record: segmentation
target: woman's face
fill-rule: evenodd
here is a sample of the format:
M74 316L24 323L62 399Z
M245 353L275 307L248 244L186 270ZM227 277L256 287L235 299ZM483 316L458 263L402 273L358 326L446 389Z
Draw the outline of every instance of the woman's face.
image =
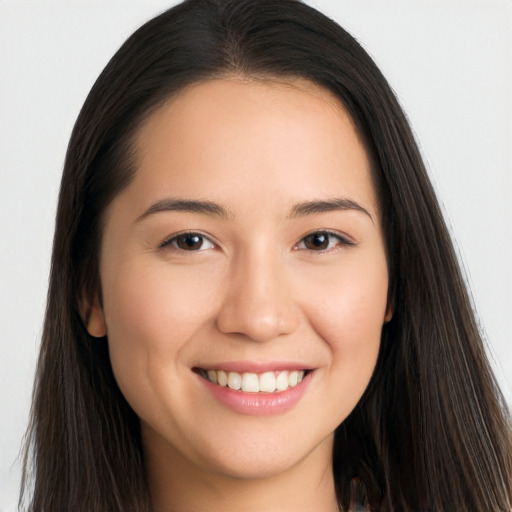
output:
M190 87L169 101L143 124L136 136L137 168L134 180L108 207L100 260L103 307L94 306L88 331L97 336L107 333L113 371L122 393L140 418L146 460L178 460L182 467L245 478L263 477L282 472L301 462L330 459L334 429L348 416L366 389L377 359L382 325L390 317L387 309L388 273L377 201L366 152L347 113L330 93L306 82L285 83L219 79Z

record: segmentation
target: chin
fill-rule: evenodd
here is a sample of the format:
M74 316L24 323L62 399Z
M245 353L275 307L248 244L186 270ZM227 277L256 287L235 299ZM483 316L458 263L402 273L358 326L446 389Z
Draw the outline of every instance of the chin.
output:
M276 435L272 436L267 432L260 435L249 435L246 431L245 435L231 436L231 442L219 452L220 443L215 445L201 453L203 469L233 479L248 479L261 480L274 477L288 472L301 465L303 461L319 456L324 459L327 451L327 459L331 461L332 447L334 436L333 432L325 438L319 440L300 438L287 435Z

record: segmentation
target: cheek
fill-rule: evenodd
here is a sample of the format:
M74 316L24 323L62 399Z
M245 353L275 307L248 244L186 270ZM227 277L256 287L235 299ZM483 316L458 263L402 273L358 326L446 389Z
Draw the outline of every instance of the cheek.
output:
M358 340L358 344L373 340L375 333L380 333L386 314L388 287L388 276L385 258L363 258L354 257L355 262L349 262L344 266L329 272L320 273L308 279L308 299L303 301L303 307L310 310L311 321L315 328L330 345L333 350L341 349L340 343Z
M348 411L355 405L366 388L374 370L379 351L382 327L386 313L388 282L387 267L384 259L367 264L360 260L358 265L347 265L347 269L331 273L330 279L319 279L315 281L313 293L318 298L310 303L309 314L310 323L315 331L329 348L331 355L329 380L335 393L342 393Z
M109 337L119 338L120 333L125 340L136 340L157 349L162 338L170 335L174 338L183 339L181 333L185 333L198 324L199 317L207 313L216 288L207 269L193 271L187 268L174 268L164 262L132 263L128 261L114 272L108 274L112 278L104 284L104 294L105 314Z
M208 279L207 273L193 275L185 269L174 271L167 265L128 262L118 266L115 272L106 273L110 279L104 283L104 308L111 363L120 387L134 387L135 381L139 385L150 382L163 372L177 375L181 352L189 340L211 316L211 307L216 288L214 283L204 281Z

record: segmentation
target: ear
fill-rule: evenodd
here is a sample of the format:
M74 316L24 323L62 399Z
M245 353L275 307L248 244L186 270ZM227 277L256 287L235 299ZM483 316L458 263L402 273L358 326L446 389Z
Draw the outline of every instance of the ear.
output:
M384 323L387 323L392 319L394 311L392 304L388 305L384 319Z
M393 318L395 306L394 295L390 294L388 294L388 298L387 302L386 311L384 319L384 323L388 323Z
M107 330L102 306L98 297L95 293L94 299L90 301L83 300L81 306L81 316L88 332L92 337L100 338L105 336Z

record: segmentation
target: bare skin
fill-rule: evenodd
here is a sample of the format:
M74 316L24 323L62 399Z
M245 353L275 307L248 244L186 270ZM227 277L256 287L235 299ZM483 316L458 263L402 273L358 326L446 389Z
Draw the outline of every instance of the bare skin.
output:
M370 379L378 356L381 328L392 314L387 305L388 271L376 195L366 152L346 111L329 92L306 82L252 81L226 77L190 87L161 107L141 127L136 137L137 169L133 182L114 199L107 212L100 262L103 304L93 306L88 332L96 336L107 335L114 374L122 392L140 419L147 476L155 512L176 511L304 512L337 510L331 459L334 431L355 407ZM228 373L249 374L305 372L303 381L275 394L295 397L279 410L265 397L253 408L251 398L263 392L234 391L207 379L207 369L217 377L224 368Z

